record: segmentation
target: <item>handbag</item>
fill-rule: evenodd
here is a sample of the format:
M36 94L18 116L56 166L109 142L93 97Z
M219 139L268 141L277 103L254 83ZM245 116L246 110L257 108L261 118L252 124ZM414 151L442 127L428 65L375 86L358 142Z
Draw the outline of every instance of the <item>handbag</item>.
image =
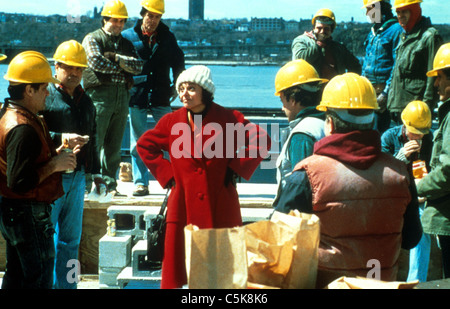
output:
M170 189L168 189L164 200L159 213L155 217L150 220L149 226L147 230L147 266L151 269L160 269L162 265L162 261L164 254L165 229L166 227L166 213L167 203L169 195Z

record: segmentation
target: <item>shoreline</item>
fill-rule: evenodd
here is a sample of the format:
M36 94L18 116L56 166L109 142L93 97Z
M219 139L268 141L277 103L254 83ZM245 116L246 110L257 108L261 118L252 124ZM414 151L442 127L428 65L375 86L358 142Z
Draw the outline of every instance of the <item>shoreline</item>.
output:
M223 60L185 60L185 64L188 65L194 65L217 66L251 66L249 67L258 66L280 66L283 64L282 63L270 61L245 61ZM52 58L47 58L48 62L52 65L54 64L54 59ZM7 65L10 63L6 61L6 62L1 63Z
M185 61L186 65L196 65L215 66L213 65L222 66L280 66L280 63L276 62L262 61L242 61L222 60L187 60Z

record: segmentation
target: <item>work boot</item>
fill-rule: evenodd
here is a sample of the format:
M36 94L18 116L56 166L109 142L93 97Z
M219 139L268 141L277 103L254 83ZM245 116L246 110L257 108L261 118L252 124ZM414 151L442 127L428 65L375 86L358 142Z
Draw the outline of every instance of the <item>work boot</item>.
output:
M149 191L147 186L141 185L139 185L137 186L135 191L133 191L133 196L142 196L149 195Z
M115 189L114 190L110 190L109 193L110 193L115 197L127 197L127 195L125 194L120 193L120 192Z

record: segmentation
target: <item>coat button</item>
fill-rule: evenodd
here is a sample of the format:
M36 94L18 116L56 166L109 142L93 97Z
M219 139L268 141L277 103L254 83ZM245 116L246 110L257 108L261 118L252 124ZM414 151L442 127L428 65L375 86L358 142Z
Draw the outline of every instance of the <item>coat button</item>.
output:
M203 173L203 169L202 168L198 168L197 171L198 174L202 175Z
M204 198L204 194L200 193L198 193L198 195L197 195L199 200L203 200Z

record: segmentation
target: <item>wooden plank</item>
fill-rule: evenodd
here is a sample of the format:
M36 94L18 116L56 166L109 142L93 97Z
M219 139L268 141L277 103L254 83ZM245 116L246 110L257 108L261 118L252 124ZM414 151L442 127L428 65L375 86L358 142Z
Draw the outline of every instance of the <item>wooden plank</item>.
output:
M109 203L101 203L94 201L85 200L84 209L106 209L110 206L116 205L123 206L129 205L130 206L159 206L163 203L164 196L149 196L145 197L138 198L134 197L121 197L112 199ZM272 208L273 199L269 198L254 198L244 197L239 199L242 208Z

